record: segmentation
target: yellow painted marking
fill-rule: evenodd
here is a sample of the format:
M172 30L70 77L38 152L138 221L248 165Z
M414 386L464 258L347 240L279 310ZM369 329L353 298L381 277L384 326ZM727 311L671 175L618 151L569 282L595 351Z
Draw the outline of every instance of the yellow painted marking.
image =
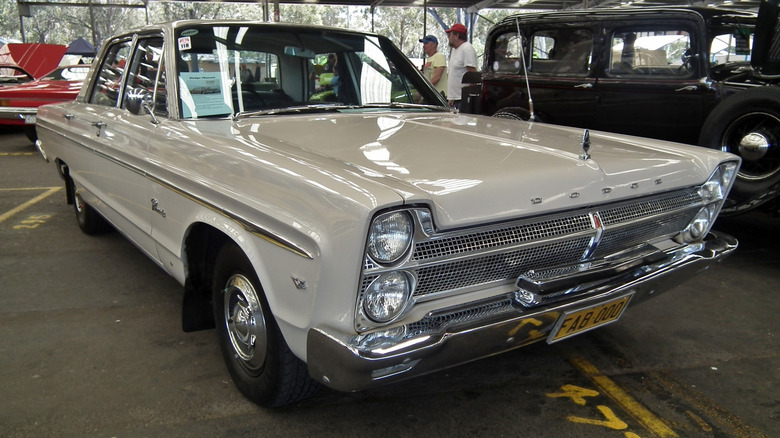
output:
M55 187L53 188L40 188L37 190L46 190L45 192L26 202L18 206L11 210L0 215L0 223L4 222L5 220L37 203L60 190L62 187ZM2 191L10 191L6 189L2 189Z
M697 425L700 429L706 432L712 432L712 429L710 425L705 422L702 418L691 411L689 410L685 410L686 414L690 416L691 418Z
M23 152L19 153L0 153L0 156L30 156L36 154L33 152Z
M679 436L663 421L638 402L625 391L586 360L586 359L576 356L570 359L571 363L578 368L606 395L619 405L648 431L661 438L675 438Z
M561 387L564 392L556 393L547 393L546 396L552 398L557 398L568 397L577 405L583 406L587 403L585 397L596 397L600 395L599 392L591 389L583 388L573 385L568 384Z
M572 416L566 417L570 421L576 423L595 425L606 427L615 430L621 430L625 429L629 426L617 417L609 407L598 404L597 408L604 416L606 420L601 420Z

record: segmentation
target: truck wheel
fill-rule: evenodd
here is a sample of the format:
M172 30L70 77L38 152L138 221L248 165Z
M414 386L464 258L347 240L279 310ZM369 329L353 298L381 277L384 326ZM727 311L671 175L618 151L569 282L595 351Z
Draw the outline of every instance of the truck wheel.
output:
M749 201L756 198L780 182L780 89L772 87L761 87L742 92L728 98L713 110L703 125L699 143L703 146L732 153L739 156L743 159L731 196L737 203Z
M212 289L215 318L220 347L225 362L235 384L241 393L251 401L263 407L279 407L293 403L308 397L316 391L319 384L309 377L306 365L292 353L284 340L267 303L258 279L250 263L239 247L231 243L221 249L216 259Z
M86 234L91 235L96 235L105 233L111 229L110 225L99 213L86 203L76 189L72 180L66 180L66 188L69 192L69 198L72 202L74 206L74 210L79 228Z

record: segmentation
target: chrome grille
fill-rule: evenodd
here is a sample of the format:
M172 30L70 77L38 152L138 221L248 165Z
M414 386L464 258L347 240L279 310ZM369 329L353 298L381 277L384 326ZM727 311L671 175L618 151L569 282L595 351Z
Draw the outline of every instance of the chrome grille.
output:
M538 266L552 266L560 264L575 263L581 259L590 241L588 237L545 245L514 251L467 259L450 263L438 264L417 269L417 285L413 294L417 297L439 292L493 283L503 282L509 279L513 280L523 273Z
M494 316L513 311L514 308L512 299L506 298L502 300L483 303L478 303L473 306L466 308L448 311L443 311L428 315L419 321L411 324L408 327L407 333L405 337L410 338L415 337L419 335L438 331L445 327L449 327L461 323Z
M670 197L657 198L629 204L613 208L600 209L600 216L605 226L614 224L623 223L636 219L645 218L649 216L665 213L694 205L701 201L701 199L696 190L689 190Z
M477 289L512 284L522 275L531 270L565 272L568 267L619 253L645 243L673 237L687 226L703 204L696 187L670 193L541 217L470 229L438 232L417 233L410 258L396 266L382 266L365 257L359 302L368 285L383 272L401 269L410 272L415 278L414 297L418 299L432 299ZM559 291L548 291L550 297ZM455 320L461 316L450 316Z
M581 214L571 217L567 217L521 225L500 228L450 237L436 238L429 241L416 244L412 259L418 261L449 256L474 251L493 248L574 233L588 230L592 228L590 217L586 214Z

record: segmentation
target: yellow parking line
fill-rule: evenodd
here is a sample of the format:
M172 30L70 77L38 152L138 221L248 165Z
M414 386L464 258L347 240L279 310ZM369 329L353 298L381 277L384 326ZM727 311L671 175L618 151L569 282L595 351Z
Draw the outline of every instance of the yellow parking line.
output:
M637 421L647 430L656 436L663 438L675 438L679 436L662 420L656 416L632 397L624 390L601 372L597 368L582 357L576 356L570 359L570 362L582 372L609 397Z
M0 191L25 190L46 190L45 192L7 212L0 215L0 224L6 220L16 214L39 202L44 199L60 190L62 187L54 187L52 188L14 189L0 189Z

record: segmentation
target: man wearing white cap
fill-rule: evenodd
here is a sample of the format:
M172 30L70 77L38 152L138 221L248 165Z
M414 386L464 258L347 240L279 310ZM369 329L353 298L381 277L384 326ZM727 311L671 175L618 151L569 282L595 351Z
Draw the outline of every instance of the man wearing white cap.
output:
M444 55L438 51L438 38L433 35L429 35L419 40L423 45L423 49L427 59L423 67L423 73L441 94L445 94L447 90L447 72L446 59Z
M450 105L459 110L462 93L462 81L464 74L468 71L475 72L477 65L477 59L476 52L472 45L467 41L467 29L462 23L455 23L451 28L446 31L451 49L449 61L449 75L447 83L447 98Z

